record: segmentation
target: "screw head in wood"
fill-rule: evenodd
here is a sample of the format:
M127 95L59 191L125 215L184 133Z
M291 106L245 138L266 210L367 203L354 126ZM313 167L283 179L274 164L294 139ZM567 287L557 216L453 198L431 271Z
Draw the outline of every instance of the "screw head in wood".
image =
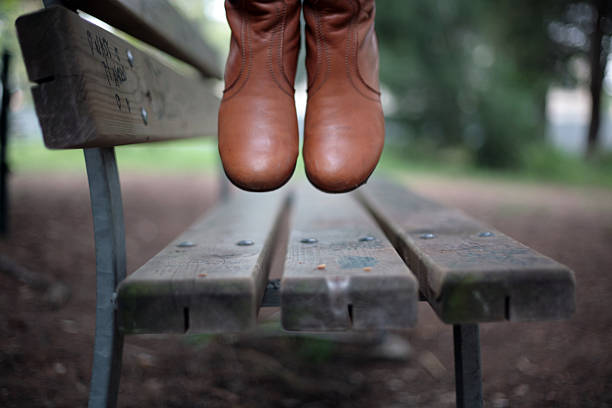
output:
M276 290L280 289L280 279L273 279L269 280L267 285L267 289L272 290Z
M317 243L318 241L318 239L310 237L308 238L304 238L300 240L300 242L306 244L310 244Z
M191 241L184 241L177 244L177 247L185 248L188 247L193 247L197 245L193 242Z
M145 108L141 108L141 116L144 124L147 125L148 123L148 114Z
M366 236L359 238L359 241L363 242L367 242L375 240L376 239L372 236Z
M248 240L241 240L236 243L236 245L241 246L249 246L254 245L254 241L250 240L246 239Z
M132 52L128 49L126 52L127 57L130 67L133 67L133 63L134 59Z
M495 235L495 234L489 231L484 231L486 232L482 232L477 235L480 237L491 237Z
M436 235L432 233L423 233L425 234L421 234L420 237L422 239L432 239L436 237Z

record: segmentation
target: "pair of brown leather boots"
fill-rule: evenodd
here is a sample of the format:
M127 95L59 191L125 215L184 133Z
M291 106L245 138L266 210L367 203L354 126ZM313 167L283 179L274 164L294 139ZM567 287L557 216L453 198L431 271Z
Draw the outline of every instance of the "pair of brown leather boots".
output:
M321 190L334 193L350 191L365 183L377 164L384 144L384 121L380 99L378 75L378 48L374 27L375 7L374 0L304 0L303 6L306 25L306 65L308 76L308 99L305 121L303 155L306 173L311 183ZM232 36L225 74L225 89L219 113L219 150L226 174L235 185L248 191L268 191L278 188L287 182L293 173L299 150L298 125L294 100L294 82L300 43L300 0L226 0L225 5Z

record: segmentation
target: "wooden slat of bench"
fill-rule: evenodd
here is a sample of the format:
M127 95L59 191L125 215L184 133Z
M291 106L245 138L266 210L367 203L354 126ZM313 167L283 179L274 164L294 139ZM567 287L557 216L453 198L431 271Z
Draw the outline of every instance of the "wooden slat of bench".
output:
M215 52L203 39L198 29L165 0L107 0L103 1L79 0L74 0L68 3L73 7L80 9L137 38L197 68L204 75L222 79L222 72L218 57Z
M402 261L377 225L349 194L332 195L319 192L310 187L304 187L297 196L293 217L294 221L290 235L284 273L281 282L281 307L282 325L287 330L303 330L314 331L331 330L401 328L413 326L416 320L417 294L417 284L416 279ZM315 238L317 242L302 242Z
M120 330L130 333L185 332L221 332L245 330L254 327L270 269L275 263L272 258L279 253L273 249L284 243L279 241L284 235L282 227L287 228L288 202L286 190L269 194L239 193L227 203L220 205L210 214L195 224L172 243L121 283L118 289L118 311ZM239 241L251 240L253 245L238 245Z
M457 210L450 209L419 196L394 183L375 181L359 192L358 196L375 217L404 260L419 279L420 290L445 323L471 323L502 320L520 321L568 318L574 312L574 275L568 268L527 247L498 231L478 222Z
M51 148L107 147L117 145L215 134L219 99L214 96L208 84L200 78L182 76L126 42L81 18L77 14L58 6L20 17L16 23L24 59L30 80L39 84L32 90L46 145Z

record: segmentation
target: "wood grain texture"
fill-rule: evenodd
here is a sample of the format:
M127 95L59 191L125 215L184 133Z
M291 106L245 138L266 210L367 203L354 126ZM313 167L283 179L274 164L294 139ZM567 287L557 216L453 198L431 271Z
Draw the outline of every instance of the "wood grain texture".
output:
M309 186L300 190L296 200L284 274L281 283L281 315L283 327L287 330L325 331L330 330L359 330L409 327L415 325L418 296L416 279L405 265L376 224L351 196L346 194L336 195L324 194ZM306 243L301 241L312 238L318 242Z
M121 283L118 289L118 310L120 330L126 333L192 332L229 332L247 330L254 326L269 274L276 263L273 258L280 255L274 250L281 245L289 209L288 193L284 189L273 193L263 194L241 192L236 194L229 202L222 204L176 239L172 243ZM252 245L236 245L241 240L252 240Z
M47 148L109 147L116 145L175 139L216 134L217 126L218 98L213 95L210 84L200 78L183 76L119 38L80 18L77 14L57 5L19 18L16 24L23 55L30 80L39 84L32 89L37 113Z
M557 319L568 318L575 310L573 272L566 267L516 241L500 232L472 219L458 210L448 208L419 196L396 184L379 180L368 183L367 187L359 191L358 197L375 217L399 253L418 278L421 291L445 323L472 323L503 320L521 321Z
M107 0L103 1L79 0L74 0L67 3L72 7L77 8L185 62L193 66L206 76L222 79L222 71L218 56L202 37L200 32L194 25L165 0Z

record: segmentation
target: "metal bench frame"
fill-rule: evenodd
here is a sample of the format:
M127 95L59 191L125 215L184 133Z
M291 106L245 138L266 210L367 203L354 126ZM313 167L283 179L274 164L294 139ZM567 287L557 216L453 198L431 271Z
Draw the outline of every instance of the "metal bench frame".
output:
M119 177L114 148L93 148L84 150L85 159L90 191L91 203L93 216L96 259L96 321L93 363L89 399L89 407L112 407L116 406L120 375L124 335L118 331L115 309L116 286L126 277L126 264L125 233Z

